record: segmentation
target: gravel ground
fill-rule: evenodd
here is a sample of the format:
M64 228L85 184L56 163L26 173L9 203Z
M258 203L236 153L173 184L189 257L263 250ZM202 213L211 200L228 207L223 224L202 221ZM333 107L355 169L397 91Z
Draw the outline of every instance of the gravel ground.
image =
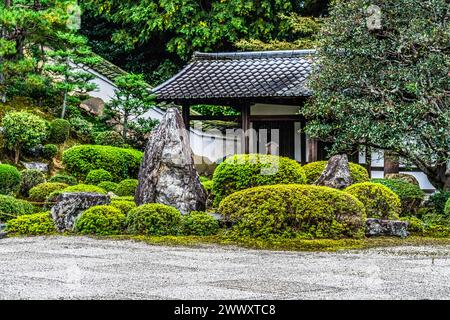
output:
M250 250L239 248L214 246L198 248L152 246L140 242L99 240L84 237L38 237L34 238L9 238L0 240L0 299L450 299L450 246L399 247L330 253L278 252Z

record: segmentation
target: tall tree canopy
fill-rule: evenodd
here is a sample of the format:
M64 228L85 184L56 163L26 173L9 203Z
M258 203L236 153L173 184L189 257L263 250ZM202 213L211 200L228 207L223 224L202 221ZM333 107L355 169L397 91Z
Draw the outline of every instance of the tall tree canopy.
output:
M411 162L424 172L435 187L450 187L449 161L450 157L450 107L449 94L450 46L449 2L445 0L340 0L335 2L320 37L317 73L309 80L315 96L303 112L308 122L307 131L311 136L334 142L333 152L347 151L361 145L392 151Z

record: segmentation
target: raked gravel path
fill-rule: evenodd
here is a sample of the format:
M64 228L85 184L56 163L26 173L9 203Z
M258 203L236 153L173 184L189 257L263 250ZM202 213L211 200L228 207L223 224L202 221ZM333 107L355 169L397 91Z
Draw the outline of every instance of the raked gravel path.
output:
M85 237L60 237L8 238L0 240L0 299L450 299L450 246L398 247L331 253L286 252L258 251L232 247L211 246L199 248L155 246L131 241L98 240Z

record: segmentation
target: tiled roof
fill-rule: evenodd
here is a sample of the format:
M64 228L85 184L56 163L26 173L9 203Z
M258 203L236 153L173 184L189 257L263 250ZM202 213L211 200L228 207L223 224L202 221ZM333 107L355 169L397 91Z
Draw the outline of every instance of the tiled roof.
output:
M159 101L172 100L216 98L249 98L272 97L299 97L311 95L311 91L306 87L306 80L311 71L315 55L315 50L292 50L288 51L241 52L231 53L195 53L191 62L176 75L153 90Z

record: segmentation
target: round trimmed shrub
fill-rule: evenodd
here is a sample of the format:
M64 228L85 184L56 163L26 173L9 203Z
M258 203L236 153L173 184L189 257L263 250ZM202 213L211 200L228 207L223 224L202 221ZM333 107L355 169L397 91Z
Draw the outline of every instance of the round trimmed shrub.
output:
M379 183L387 187L399 196L401 202L402 208L401 214L405 215L413 213L416 213L419 208L425 197L425 193L421 190L419 186L407 182L403 180L397 179L372 179L370 182Z
M379 183L365 182L354 184L346 188L344 191L354 196L363 203L366 210L367 217L370 218L393 219L398 219L399 215L401 212L401 202L399 197L387 187Z
M94 185L80 184L76 184L78 185L70 186L66 186L66 188L59 190L57 190L49 194L46 200L50 202L51 202L55 201L58 196L63 193L81 193L83 192L88 193L92 193L107 194L106 190Z
M134 201L119 200L115 200L114 197L111 202L111 206L112 206L120 210L126 215L132 210L136 208L137 207Z
M78 182L76 178L72 176L63 174L56 174L49 179L48 182L59 183L64 183L70 186L72 185L76 185Z
M0 194L7 195L11 195L17 193L19 190L21 181L21 177L20 173L17 168L11 165L5 164L0 164Z
M15 234L30 235L41 235L50 234L56 232L55 226L53 220L50 215L50 212L44 212L40 213L19 216L16 218L8 221L7 226L7 231Z
M299 183L298 184L306 183L306 178L302 166L292 159L271 155L250 154L248 155L238 155L228 158L217 167L213 175L213 184L212 191L214 195L214 204L217 206L224 197L237 191L257 186L279 184Z
M76 220L75 225L75 230L80 233L85 234L107 235L111 235L118 234L122 233L125 227L125 221L126 217L120 210L112 206L108 205L102 205L96 206L90 208L81 214L81 216Z
M179 231L181 220L181 213L175 208L162 204L151 203L142 205L130 211L128 214L126 222L127 226L127 231L132 234L157 235L176 235Z
M306 164L302 167L305 173L308 184L313 184L321 175L327 165L327 161L317 161ZM355 163L349 162L350 175L354 183L358 183L365 182L369 181L369 175L367 169L360 165Z
M107 171L103 169L98 169L94 170L91 170L86 177L85 184L97 185L102 182L108 181L112 181L112 174Z
M63 143L68 139L70 132L71 127L70 122L64 119L54 119L50 124L50 140L54 143L59 144Z
M118 196L134 196L136 192L138 185L138 180L134 179L128 179L121 181L118 185L114 193Z
M115 192L115 191L117 188L118 184L114 182L109 181L106 181L99 183L97 186L107 191L108 192Z
M47 182L46 181L45 176L41 171L34 169L26 169L21 171L21 173L20 194L26 197L30 196L29 195L29 190L39 184Z
M44 202L50 194L56 191L62 190L69 186L68 185L63 183L59 183L45 182L47 183L42 183L34 187L29 190L29 196L32 201L40 202Z
M123 147L125 145L125 141L122 136L122 135L115 131L111 130L112 131L106 131L97 133L94 138L95 144L100 145L119 147Z
M232 231L242 236L269 238L273 236L291 236L299 235L320 238L361 237L364 233L365 211L362 203L355 197L345 192L327 187L292 184L290 185L280 185L262 186L240 191L228 196L220 203L219 211L227 221L234 224Z
M56 145L54 144L46 144L43 149L43 155L45 159L50 160L54 158L58 153L58 149Z
M130 149L126 149L108 146L90 145L80 145L67 149L63 155L63 163L67 171L78 179L83 180L90 171L96 169L104 169L112 174L113 178L112 181L119 181L130 178L134 178L138 176L140 165L143 155L141 151Z
M17 199L11 196L4 195L0 195L0 222L6 222L18 216L34 213L34 206L28 202L24 200Z
M217 233L219 229L219 222L213 217L205 212L192 211L188 214L182 216L182 233L185 235L206 236L213 235Z

